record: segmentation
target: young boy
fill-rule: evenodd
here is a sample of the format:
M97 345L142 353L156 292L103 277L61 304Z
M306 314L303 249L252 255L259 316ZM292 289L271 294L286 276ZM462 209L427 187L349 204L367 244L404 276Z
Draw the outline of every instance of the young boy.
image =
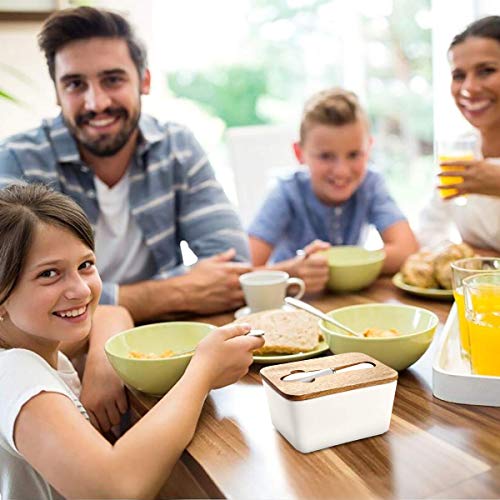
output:
M303 279L309 292L320 291L326 284L328 273L326 258L317 252L333 245L361 245L370 223L375 226L382 238L386 255L383 272L388 273L396 272L406 257L418 249L418 244L406 219L390 195L380 174L367 168L372 140L370 135L368 119L361 107L355 94L342 89L335 88L318 92L305 103L300 129L300 142L294 144L294 150L299 163L307 165L308 170L299 170L287 178L281 179L267 198L249 229L251 251L253 264L262 266L269 262L273 268L280 269ZM303 249L302 255L297 256L297 250Z

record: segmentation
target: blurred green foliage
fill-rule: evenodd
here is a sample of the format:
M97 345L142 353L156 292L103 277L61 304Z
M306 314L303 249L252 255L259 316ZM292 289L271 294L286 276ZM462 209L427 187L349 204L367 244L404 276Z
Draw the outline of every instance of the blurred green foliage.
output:
M268 121L259 114L257 107L258 99L267 93L267 76L265 68L235 65L227 67L216 67L204 73L196 72L190 73L186 72L173 74L168 77L168 85L172 92L177 95L197 102L210 113L221 118L225 123L227 127L264 124Z
M305 53L304 47L314 35L324 46L324 51L316 55L322 62L322 75L314 75L314 80L324 86L343 85L343 62L339 52L348 50L331 25L320 22L325 6L336 12L341 23L347 0L312 0L299 2L288 0L251 0L249 10L249 33L246 51L250 50L254 56L244 63L215 67L207 71L182 71L168 75L168 86L175 95L193 100L224 121L228 126L249 125L277 121L281 118L268 113L259 108L261 98L286 102L299 108L305 98L304 91L310 79L307 60L311 53ZM393 0L391 12L382 19L360 13L363 42L367 49L364 59L358 62L365 66L366 79L364 93L367 97L368 111L374 122L374 130L390 130L400 134L403 118L419 142L432 142L431 43L431 29L422 29L417 23L418 14L430 10L430 0ZM369 49L374 42L382 45L386 51L386 65L373 64ZM418 75L426 88L419 93L411 89L411 79ZM287 31L287 36L268 37L268 32Z
M34 82L21 71L14 67L4 63L0 62L0 75L6 75L12 80L30 87L34 86ZM25 105L24 101L20 98L19 98L7 88L3 82L0 87L0 98L15 103L19 105Z
M355 3L351 0L248 0L248 36L244 47L245 59L233 65L221 66L203 72L195 70L174 73L168 76L168 86L176 96L191 99L225 122L228 127L263 123L282 122L292 116L298 116L304 101L310 93L331 86L346 86L351 81L345 75L360 65L362 77L357 79L358 88L352 89L360 94L370 117L375 142L373 159L385 173L390 186L403 206L414 202L419 191L410 187L431 182L433 130L432 104L430 0L395 0L382 2L361 0ZM355 4L358 10L354 19L352 9ZM286 108L295 112L282 112ZM382 4L389 7L383 11ZM355 39L350 31L355 30Z

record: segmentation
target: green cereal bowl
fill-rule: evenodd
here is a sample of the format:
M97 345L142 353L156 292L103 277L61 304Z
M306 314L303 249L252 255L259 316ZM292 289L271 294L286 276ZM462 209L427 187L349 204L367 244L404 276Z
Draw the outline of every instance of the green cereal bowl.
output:
M338 292L353 292L368 287L377 278L381 271L385 258L385 254L384 250L369 250L356 246L334 246L324 252L328 259L329 269L329 278L327 286L331 291Z
M111 364L121 379L128 385L140 391L157 396L164 394L173 387L183 374L193 355L193 352L177 356L160 359L137 359L128 357L130 351L159 354L168 349L178 353L194 350L200 341L216 327L212 325L196 322L168 322L142 326L121 332L108 340L105 345L105 351Z
M321 320L319 324L331 351L335 354L354 352L361 352L374 358L398 371L403 370L413 364L425 353L432 341L439 320L435 314L425 309L408 305L386 304L365 304L345 307L328 312L327 314L355 331L362 332L368 328L395 329L402 335L398 337L382 338L373 338L355 337L344 333L334 325Z

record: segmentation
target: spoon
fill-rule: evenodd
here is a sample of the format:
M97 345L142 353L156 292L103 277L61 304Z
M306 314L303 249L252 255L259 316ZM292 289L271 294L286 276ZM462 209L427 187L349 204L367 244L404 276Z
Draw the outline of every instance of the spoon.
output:
M344 331L345 331L354 336L364 338L363 334L355 331L339 322L333 318L325 314L318 309L300 300L290 297L286 297L285 300L286 303L295 307L306 311L313 315L317 316L325 321L333 324Z
M311 372L298 372L292 373L282 378L283 381L290 382L301 382L310 383L323 376L356 370L360 370L369 368L373 368L375 365L369 362L362 362L350 366L338 369L327 368L319 370L315 370Z
M251 330L244 335L248 336L261 337L265 335L265 331L258 329L253 329ZM176 353L169 357L169 359L180 356L192 353L196 350L195 349L192 349L184 351L177 353Z
M265 331L258 329L253 329L251 330L244 335L249 336L251 336L260 337L265 335Z

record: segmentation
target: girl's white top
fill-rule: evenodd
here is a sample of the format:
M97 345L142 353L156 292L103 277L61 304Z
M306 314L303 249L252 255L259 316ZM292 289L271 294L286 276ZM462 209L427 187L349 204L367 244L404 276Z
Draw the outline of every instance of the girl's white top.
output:
M59 499L63 497L22 457L14 442L14 429L17 417L24 404L43 391L60 393L70 398L83 416L88 419L88 415L78 399L81 388L80 380L72 364L64 354L59 353L57 370L53 369L45 360L33 352L25 349L0 349L0 499ZM41 428L38 432L43 433L45 429Z

